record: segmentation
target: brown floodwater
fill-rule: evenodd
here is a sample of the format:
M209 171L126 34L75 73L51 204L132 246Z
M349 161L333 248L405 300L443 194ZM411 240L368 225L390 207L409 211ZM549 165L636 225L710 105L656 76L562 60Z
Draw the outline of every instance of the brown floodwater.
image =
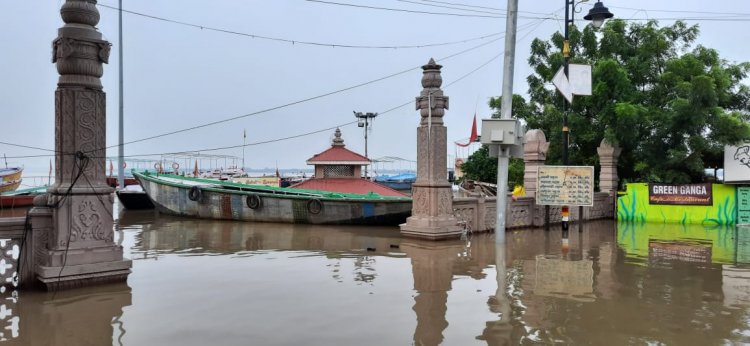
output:
M549 231L538 229L507 232L505 245L496 245L493 234L472 234L461 240L437 242L420 241L401 237L397 227L345 227L212 221L165 216L149 211L120 211L116 235L134 264L127 283L56 292L4 291L0 308L0 339L8 344L41 345L443 345L589 344L594 345L709 345L750 343L750 230L731 227L631 224L600 221L572 226L566 241L558 225Z

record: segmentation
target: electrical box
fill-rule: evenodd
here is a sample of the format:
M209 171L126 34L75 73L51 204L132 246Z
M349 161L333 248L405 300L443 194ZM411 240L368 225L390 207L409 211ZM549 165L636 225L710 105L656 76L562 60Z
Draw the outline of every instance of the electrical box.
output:
M517 119L482 119L481 143L490 145L494 144L499 145L523 145L525 133L524 127Z

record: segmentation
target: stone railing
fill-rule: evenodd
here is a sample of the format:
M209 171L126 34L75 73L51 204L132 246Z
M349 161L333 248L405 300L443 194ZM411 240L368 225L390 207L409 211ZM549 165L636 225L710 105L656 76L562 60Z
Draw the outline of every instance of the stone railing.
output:
M459 197L453 199L454 215L460 222L464 222L471 231L487 231L495 229L496 209L496 197ZM544 226L545 218L545 206L536 205L534 197L520 197L514 200L508 195L508 200L506 214L506 229ZM594 205L590 207L571 207L570 216L571 221L615 218L614 198L607 193L600 192L594 194ZM561 222L561 206L549 206L549 222L553 224Z

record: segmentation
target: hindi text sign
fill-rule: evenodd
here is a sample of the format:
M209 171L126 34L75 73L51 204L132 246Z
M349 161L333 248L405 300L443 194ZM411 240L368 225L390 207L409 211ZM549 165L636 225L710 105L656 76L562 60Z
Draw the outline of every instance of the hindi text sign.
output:
M594 166L538 166L536 204L541 205L593 206L594 188Z

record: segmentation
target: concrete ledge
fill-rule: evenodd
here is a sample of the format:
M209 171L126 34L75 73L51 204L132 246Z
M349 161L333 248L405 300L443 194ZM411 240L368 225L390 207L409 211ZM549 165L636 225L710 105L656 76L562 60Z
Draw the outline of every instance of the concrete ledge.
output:
M129 271L132 266L132 260L123 260L121 261L103 262L90 264L70 265L66 265L65 267L55 266L39 266L36 268L36 272L40 280L44 281L53 278L57 280L59 276L62 279L69 276L92 275L92 276L107 275L108 272L125 270Z

